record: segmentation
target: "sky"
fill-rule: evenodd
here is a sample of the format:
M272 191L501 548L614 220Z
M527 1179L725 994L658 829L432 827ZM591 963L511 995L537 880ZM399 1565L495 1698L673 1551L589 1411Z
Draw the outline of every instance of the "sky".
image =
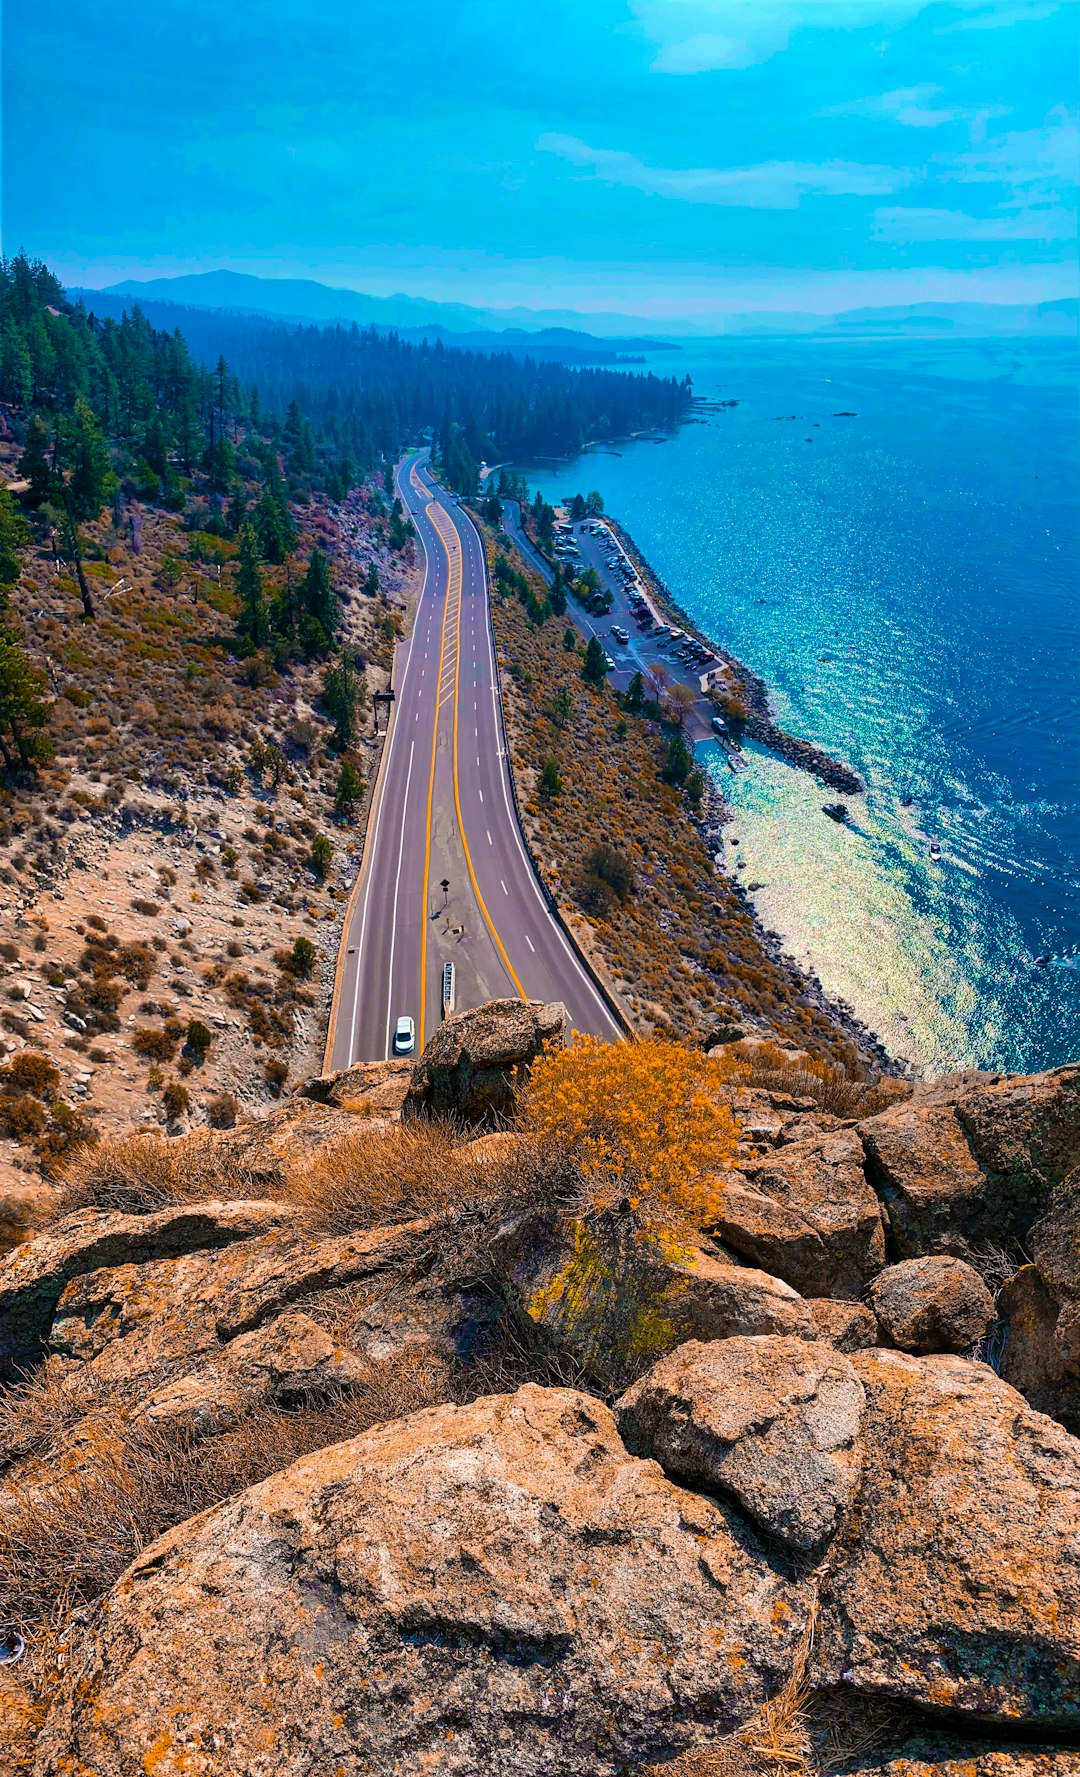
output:
M3 50L3 243L45 257L70 284L222 268L493 306L616 312L693 325L746 309L819 311L929 300L1036 302L1077 293L1078 0L450 0L321 0L318 9L276 0L41 0L6 9Z

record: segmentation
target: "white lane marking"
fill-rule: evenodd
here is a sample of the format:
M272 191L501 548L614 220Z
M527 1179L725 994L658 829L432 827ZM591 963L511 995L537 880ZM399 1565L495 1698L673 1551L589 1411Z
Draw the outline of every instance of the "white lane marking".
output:
M385 797L381 793L370 840L370 852L371 866L366 873L363 894L364 906L357 948L356 975L351 1016L347 1065L351 1064L356 1041L356 1021L364 939L370 902L370 889L379 830ZM426 615L429 604L430 570L430 557L422 534L419 534L424 555L424 577L416 615L418 621L422 610ZM399 724L395 722L387 747L383 785L384 791L388 781ZM411 640L404 667L399 698L404 701L413 664L414 648ZM368 849L366 844L360 869L368 863Z
M486 833L488 844L491 845L493 844L492 837L489 829L486 829Z
M484 799L482 790L479 790L478 786L478 792L481 803L483 803Z
M535 948L528 934L524 934L526 943L529 945L530 950L535 954Z
M395 883L388 974L388 992L385 1046L387 1060L390 1052L390 1027L392 1016L393 970L399 896L403 859L404 841L408 807L408 794L414 761L415 743L410 744L410 755L403 801L398 863Z
M508 891L504 880L500 879L501 886L505 895L509 896L509 891Z
M527 853L518 822L512 811L509 790L509 768L505 761L505 753L500 745L499 756L504 762L500 772L504 801L508 822L512 830L523 867L542 911L546 929L550 929L558 939L578 979L588 991L590 997L599 1010L606 1025L619 1040L623 1033L561 927L549 911ZM491 626L486 624L487 653L491 676L490 687L496 732L502 734L497 700L495 658ZM476 537L476 532L470 521L470 533Z

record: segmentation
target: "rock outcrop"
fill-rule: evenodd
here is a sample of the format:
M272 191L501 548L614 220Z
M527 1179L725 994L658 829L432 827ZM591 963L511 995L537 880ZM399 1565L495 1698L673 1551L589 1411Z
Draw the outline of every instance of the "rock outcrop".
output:
M567 1014L563 1004L509 999L494 1001L445 1020L427 1045L414 1071L404 1105L405 1116L425 1115L450 1119L470 1128L495 1128L513 1114L516 1084L545 1047L563 1043Z
M772 1269L805 1295L858 1300L869 1281L886 1263L882 1206L865 1176L863 1146L855 1129L843 1129L787 1145L745 1168L747 1180L758 1201L739 1198L732 1214L723 1213L716 1227L721 1238L753 1262Z
M989 1330L995 1316L994 1301L980 1275L969 1265L956 1258L941 1255L903 1261L882 1271L871 1285L868 1299L885 1337L883 1342L913 1353L953 1352L960 1353L972 1350Z
M62 1293L71 1281L87 1273L169 1259L192 1252L222 1248L295 1221L297 1213L291 1205L259 1201L209 1202L170 1207L147 1215L121 1215L105 1210L80 1210L14 1250L0 1262L0 1378L9 1379L40 1361Z
M870 1177L885 1203L897 1252L906 1257L947 1250L964 1257L970 1248L1022 1240L1049 1205L1051 1191L1080 1167L1080 1066L1073 1065L1035 1076L1011 1077L958 1090L945 1102L928 1102L924 1093L861 1124Z
M860 1423L865 1392L849 1360L829 1346L792 1338L766 1337L686 1343L654 1367L617 1403L616 1417L624 1442L634 1453L653 1456L670 1477L730 1498L763 1530L801 1554L819 1554L831 1540L856 1495L861 1469Z
M823 1595L815 1681L1003 1726L1020 1723L1080 1737L1080 1444L1051 1420L1030 1410L1017 1393L985 1367L955 1356L916 1357L896 1351L855 1352L849 1359L867 1394L862 1424L863 1477L859 1503L834 1543Z
M44 1729L37 1770L46 1777L77 1767L108 1777L149 1769L201 1777L278 1772L398 1773L427 1770L451 1777L606 1777L693 1746L744 1721L785 1679L809 1618L811 1586L779 1575L729 1508L671 1485L656 1465L629 1456L607 1408L583 1394L525 1386L515 1394L430 1410L317 1453L151 1544L109 1595L76 1680Z
M1077 1177L1055 1192L1049 1212L1031 1231L1029 1246L1034 1263L1023 1267L1002 1289L998 1307L1006 1330L1000 1370L1039 1410L1051 1413L1075 1432L1080 1430L1080 1181Z

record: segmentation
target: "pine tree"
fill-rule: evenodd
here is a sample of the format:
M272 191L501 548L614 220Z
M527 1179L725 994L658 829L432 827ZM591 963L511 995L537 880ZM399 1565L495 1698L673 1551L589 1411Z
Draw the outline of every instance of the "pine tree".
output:
M261 648L267 644L270 634L269 614L260 566L260 558L256 537L250 524L245 524L241 530L238 551L238 568L235 589L241 608L237 620L237 637L255 648Z
M14 742L22 766L29 766L34 758L45 756L48 750L36 737L48 724L50 708L43 700L44 682L29 661L14 630L0 630L0 751L9 770L15 762L8 744L8 733Z
M596 636L591 636L586 649L581 675L598 687L604 683L608 670L604 649Z
M21 567L18 551L29 543L31 534L26 521L16 507L11 495L6 488L0 486L0 612L6 604L10 590L17 581Z
M73 418L64 429L62 445L64 457L71 470L67 485L66 502L76 523L96 518L104 504L110 499L117 480L110 462L107 443L95 416L87 401L81 398L76 401Z
M338 815L345 820L351 819L365 792L365 785L354 765L348 760L344 760L341 765L335 793L335 808Z
M335 724L331 745L339 752L348 751L354 744L357 732L357 701L363 685L363 675L359 660L346 648L340 660L327 672L321 696L322 707Z
M265 488L254 510L253 522L263 560L269 563L279 565L284 562L291 546L292 538L291 526L287 514L270 489Z
M340 622L340 605L331 582L327 560L319 548L314 548L299 591L299 600L302 610L320 625L326 637L331 640L336 635Z
M52 465L48 433L44 421L36 415L31 418L28 430L26 443L18 464L18 474L29 482L28 501L35 506L53 498L57 490L57 478Z

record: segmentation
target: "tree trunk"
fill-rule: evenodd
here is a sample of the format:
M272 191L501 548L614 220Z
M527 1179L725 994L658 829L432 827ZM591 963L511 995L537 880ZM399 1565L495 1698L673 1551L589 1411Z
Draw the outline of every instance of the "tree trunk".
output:
M83 566L81 555L76 547L74 554L74 561L82 602L84 614L88 619L94 619L95 611Z
M5 769L8 771L14 770L14 762L4 734L0 730L0 753L3 757Z
M9 721L10 727L17 746L20 758L24 767L29 767L31 763L30 755L23 737L13 716Z

